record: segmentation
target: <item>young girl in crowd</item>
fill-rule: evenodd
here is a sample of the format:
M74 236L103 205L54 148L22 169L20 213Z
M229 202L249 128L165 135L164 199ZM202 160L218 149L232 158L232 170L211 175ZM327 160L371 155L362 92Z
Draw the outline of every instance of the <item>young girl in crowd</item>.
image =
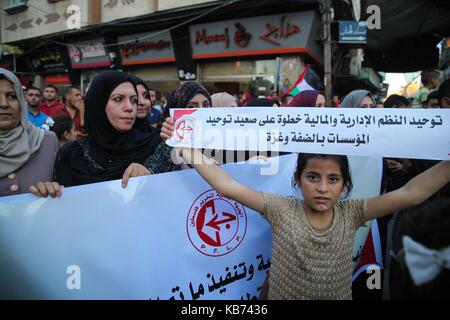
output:
M300 189L304 200L257 191L237 182L218 166L210 161L197 150L183 148L181 152L184 160L193 165L198 172L217 192L246 206L262 214L272 226L273 235L272 263L269 281L269 299L351 299L352 251L355 233L368 220L378 218L398 210L423 202L450 181L450 161L443 161L413 179L401 188L374 198L343 201L351 192L352 182L347 157L336 155L299 154L294 179L295 183Z
M273 234L272 262L269 281L269 299L351 299L352 251L356 231L368 220L378 218L398 210L421 203L439 190L450 181L450 161L443 161L414 178L401 188L374 198L344 201L352 190L352 181L347 157L338 155L299 154L294 179L295 185L299 187L303 196L303 200L254 190L236 181L222 169L206 158L199 150L182 148L180 151L184 160L193 166L198 172L217 192L246 206L262 214L272 226ZM173 132L172 122L170 118L163 125L161 137L166 140Z

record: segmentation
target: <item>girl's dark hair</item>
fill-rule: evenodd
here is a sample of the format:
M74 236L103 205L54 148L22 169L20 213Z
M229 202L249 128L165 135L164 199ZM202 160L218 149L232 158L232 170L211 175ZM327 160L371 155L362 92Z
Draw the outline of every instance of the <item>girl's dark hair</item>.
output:
M51 131L55 132L58 138L58 141L62 139L64 134L66 131L70 131L73 125L73 120L68 116L57 116L53 118L54 122L53 126L51 127Z
M327 159L335 160L339 165L344 182L344 186L345 190L341 198L346 200L350 195L353 188L353 185L347 156L339 155L316 154L306 153L299 153L297 161L296 169L293 176L293 187L296 188L297 186L297 181L300 181L300 177L307 165L309 160L314 158Z

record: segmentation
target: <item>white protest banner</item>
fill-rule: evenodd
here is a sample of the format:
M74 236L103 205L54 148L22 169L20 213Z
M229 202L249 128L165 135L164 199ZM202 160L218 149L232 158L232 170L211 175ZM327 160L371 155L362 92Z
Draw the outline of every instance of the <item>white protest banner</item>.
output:
M339 154L362 156L392 157L422 159L450 159L450 110L442 109L380 109L348 108L266 108L246 107L242 108L173 109L171 113L174 122L174 135L167 143L172 146L187 146L199 148L226 150L248 150Z
M29 194L0 198L0 298L43 299L174 299L178 300L217 299L256 299L270 265L271 253L271 230L269 224L257 213L217 194L193 169L131 179L127 188L122 190L120 180L93 184L65 189L61 198L38 198ZM292 186L291 181L297 158L294 154L270 159L256 164L231 164L223 166L233 177L255 189L285 195L300 195ZM377 195L379 190L378 159L349 157L354 186L353 197L358 198ZM275 167L276 175L261 175L259 171L268 166Z

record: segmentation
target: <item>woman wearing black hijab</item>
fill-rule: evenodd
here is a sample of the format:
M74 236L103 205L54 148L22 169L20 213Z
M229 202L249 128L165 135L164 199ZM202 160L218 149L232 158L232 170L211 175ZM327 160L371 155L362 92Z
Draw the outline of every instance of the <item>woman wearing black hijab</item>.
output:
M149 94L149 88L142 79L134 75L130 75L131 80L136 87L138 95L138 104L136 118L135 127L146 133L156 133L156 129L152 127L148 119L148 115L151 109L151 102Z
M146 133L134 126L137 112L137 90L131 78L127 73L116 71L107 71L96 76L88 90L85 101L86 108L85 119L85 126L88 134L86 138L67 144L60 150L54 168L55 180L65 186L73 186L123 178L121 186L126 187L129 177L140 176L165 171L169 171L179 169L171 161L160 156L161 140L157 133ZM160 171L162 161L168 161L172 164Z

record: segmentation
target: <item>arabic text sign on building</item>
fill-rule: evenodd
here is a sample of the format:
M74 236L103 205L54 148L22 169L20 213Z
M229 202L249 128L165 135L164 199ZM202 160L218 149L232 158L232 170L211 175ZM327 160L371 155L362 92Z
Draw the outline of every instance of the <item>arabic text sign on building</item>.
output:
M72 45L68 47L68 53L72 64L72 68L75 69L91 68L109 66L111 63L108 56L107 50L104 45L103 39L94 39L92 40L79 42Z
M62 53L59 48L47 48L44 50L38 51L30 55L30 61L33 68L34 72L50 73L55 72L65 72L65 65L62 57Z
M322 58L322 50L315 42L315 37L320 31L320 18L315 12L311 11L238 19L190 26L191 41L193 50L193 57L197 59L214 57L244 55L249 54L253 55L281 53L306 52Z
M367 41L367 22L361 21L362 22L352 21L339 21L339 43L365 44Z
M426 159L450 159L450 109L403 109L319 108L247 108L179 109L171 111L175 124L174 137L167 142L172 146L178 145L221 150L248 150L340 154L360 156L372 156Z

